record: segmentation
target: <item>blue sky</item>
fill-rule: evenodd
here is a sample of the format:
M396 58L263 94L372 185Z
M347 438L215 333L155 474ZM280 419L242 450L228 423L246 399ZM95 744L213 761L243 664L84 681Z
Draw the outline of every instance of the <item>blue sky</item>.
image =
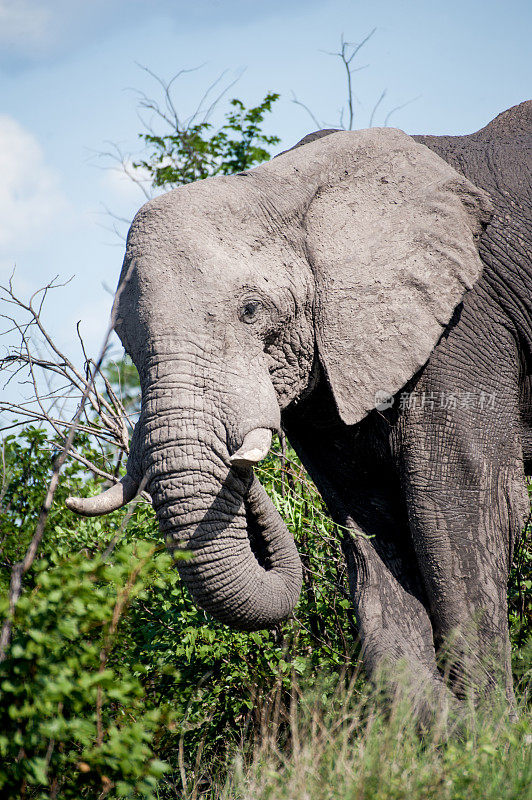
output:
M177 102L183 117L192 112L207 86L225 69L227 80L242 75L230 94L256 104L271 89L283 95L268 122L268 131L282 136L282 150L316 127L306 113L291 101L293 91L326 126L337 125L346 90L340 61L324 52L338 50L341 35L355 43L377 28L357 62L367 67L354 75L357 100L355 127L367 127L373 106L383 90L387 91L374 119L380 125L392 107L407 103L389 122L409 133L460 134L477 130L503 110L531 97L532 4L527 0L448 0L444 3L395 0L267 0L79 0L0 0L0 282L4 283L16 264L15 287L24 296L57 275L72 282L49 297L45 321L64 347L76 357L75 323L79 320L89 351L96 354L106 326L112 298L103 286L114 288L120 271L123 242L109 230L112 223L104 208L130 219L143 200L142 192L111 169L112 163L95 155L115 143L127 154L138 151L137 89L157 97L157 86L140 65L167 79L182 68L202 67L184 76L178 85Z

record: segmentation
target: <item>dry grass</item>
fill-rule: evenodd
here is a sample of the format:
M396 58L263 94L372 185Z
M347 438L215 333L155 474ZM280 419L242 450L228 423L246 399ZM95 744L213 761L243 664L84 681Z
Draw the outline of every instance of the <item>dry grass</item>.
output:
M381 691L365 688L359 680L346 690L342 687L331 698L317 689L303 694L295 687L290 719L269 724L249 757L237 756L232 773L223 788L212 789L204 796L224 800L430 800L530 800L532 796L532 716L523 695L520 701L519 720L510 721L503 697L494 695L476 708L469 704L456 715L444 710L428 730L421 732L412 714L409 691L399 692L391 704L384 702Z

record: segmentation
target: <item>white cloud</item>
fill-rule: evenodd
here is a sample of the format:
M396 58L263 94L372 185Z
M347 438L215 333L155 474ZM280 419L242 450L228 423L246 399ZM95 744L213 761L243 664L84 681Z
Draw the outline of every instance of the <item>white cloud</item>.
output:
M13 250L14 245L23 250L37 244L45 229L65 210L66 202L60 190L57 177L51 168L46 165L41 147L35 137L14 119L7 115L0 115L0 251Z
M118 29L128 23L129 12L145 17L153 14L154 7L172 7L174 0L87 0L0 0L0 62L13 69L48 61L73 49L83 42L87 42Z
M130 27L137 27L158 16L163 16L172 22L180 32L188 29L196 32L217 25L239 24L243 20L250 21L280 12L286 7L286 0L271 0L267 3L244 0L195 0L191 2L180 0L0 0L0 64L11 72L55 60L69 52L76 51L89 43ZM318 5L319 0L292 0L291 7Z
M0 0L0 43L9 47L17 45L25 52L29 52L36 47L40 49L48 42L53 32L51 9L44 7L42 3L38 4L31 0Z

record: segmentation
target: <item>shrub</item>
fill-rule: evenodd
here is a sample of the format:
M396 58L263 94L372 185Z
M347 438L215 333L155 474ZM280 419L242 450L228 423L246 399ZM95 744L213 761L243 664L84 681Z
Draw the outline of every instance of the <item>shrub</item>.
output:
M294 534L304 563L304 587L295 617L272 630L248 634L227 629L193 605L162 545L151 506L141 500L125 526L126 509L102 518L77 518L64 508L64 497L73 491L86 495L100 491L96 482L85 478L77 465L68 465L59 487L39 559L25 580L25 588L16 611L12 644L5 662L0 663L2 791L6 797L78 797L115 796L179 798L220 783L238 753L242 758L261 742L269 725L289 750L293 734L294 682L324 699L333 697L357 675L358 654L338 535L316 491L290 450L284 456L278 442L268 459L258 470L259 476ZM30 539L50 471L55 442L41 430L27 427L19 437L5 440L6 479L0 520L5 550L0 579L6 591L12 562L20 558ZM526 672L525 639L530 636L530 622L521 612L522 592L530 559L529 539L522 540L509 593L515 661L519 677ZM77 451L90 447L80 436Z
M331 556L334 528L303 471L274 453L261 470L261 478L284 513L300 545L306 567L305 585L296 620L290 620L274 630L248 634L228 630L193 605L167 555L163 554L152 508L141 501L124 529L125 509L103 518L77 518L64 508L64 499L72 490L85 495L99 490L94 480L83 483L79 466L69 465L60 484L36 567L26 578L24 592L17 607L12 644L2 668L2 701L6 712L3 779L7 791L37 792L29 786L61 786L62 797L109 778L109 792L120 792L127 785L137 793L153 791L152 770L162 769L154 753L179 773L182 784L200 768L196 766L198 752L221 769L245 735L251 739L269 714L280 713L290 698L292 673L309 678L326 670L334 681L356 658L349 617L344 568L338 554ZM55 442L41 430L29 428L5 441L6 482L0 520L5 539L5 559L0 577L6 598L10 569L28 545L51 469ZM99 729L95 702L99 692L110 700L104 704L106 738L96 745ZM120 605L120 623L109 640L114 611ZM118 538L119 543L104 563L102 553ZM138 755L127 773L128 750ZM99 660L108 639L103 672ZM142 759L151 766L145 774L140 770ZM89 447L81 437L76 448ZM157 734L157 749L150 750ZM125 591L128 601L119 605Z
M67 561L58 556L40 560L35 570L33 588L22 595L15 611L12 640L6 658L0 665L0 691L2 700L0 714L0 791L6 799L26 797L55 797L76 798L108 795L153 798L157 781L166 768L154 754L155 735L170 719L166 711L146 706L140 668L115 656L121 648L119 623L130 603L137 602L146 595L148 585L157 584L170 567L169 556L155 552L154 546L141 541L134 545L122 545L115 551L112 564L105 563L101 557L89 558L81 552L71 554ZM7 614L7 603L4 597L2 611Z

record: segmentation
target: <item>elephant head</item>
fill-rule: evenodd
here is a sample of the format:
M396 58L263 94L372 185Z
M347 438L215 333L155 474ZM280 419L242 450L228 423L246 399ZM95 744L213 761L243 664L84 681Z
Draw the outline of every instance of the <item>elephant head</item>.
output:
M373 409L377 389L394 395L426 361L466 290L472 286L482 269L475 242L490 211L488 198L427 148L396 129L373 129L359 132L337 132L295 148L250 171L229 177L215 177L181 187L148 202L137 214L131 227L114 310L116 330L139 372L142 391L142 411L133 436L126 479L97 499L69 499L69 507L84 514L106 513L130 500L144 480L170 548L189 547L194 557L178 565L182 577L198 604L222 621L244 629L267 627L291 613L301 588L301 567L294 543L280 517L253 474L252 465L267 455L272 433L279 430L283 408L294 407L321 379L328 382L344 425L354 425Z

